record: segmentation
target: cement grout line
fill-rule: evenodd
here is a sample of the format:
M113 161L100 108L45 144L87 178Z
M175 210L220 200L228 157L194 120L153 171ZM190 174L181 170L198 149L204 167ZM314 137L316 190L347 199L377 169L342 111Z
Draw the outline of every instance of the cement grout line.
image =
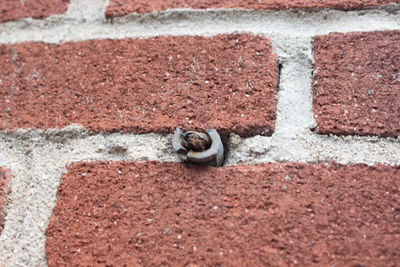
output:
M297 37L289 39L278 36L272 36L272 41L275 52L276 51L281 68L279 82L279 87L277 109L277 118L275 126L275 131L274 135L296 136L304 134L308 135L311 129L315 127L316 123L313 116L312 107L312 94L311 90L312 86L312 64L313 38L301 38Z
M289 128L289 130L276 133L271 137L259 136L247 138L241 138L239 144L230 144L230 152L226 160L226 165L237 164L253 164L288 161L309 163L329 161L335 160L343 164L366 164L371 165L379 163L383 164L396 165L400 164L400 140L393 138L365 137L357 136L329 136L319 135L309 131L307 125ZM60 129L38 130L18 130L12 133L1 133L0 137L7 137L15 142L23 140L25 148L19 153L23 154L27 153L34 154L41 149L43 161L52 161L54 151L43 151L45 146L58 149L57 153L62 152L66 162L85 160L111 160L144 161L153 160L165 162L179 162L178 158L173 151L171 145L172 135L119 133L101 133L97 134L91 133L79 126L73 125Z
M241 144L233 149L231 156L227 159L226 164L230 165L243 164L259 164L269 162L293 162L314 163L335 161L343 165L354 164L363 164L372 165L376 164L395 165L400 165L400 142L393 139L380 139L357 137L353 137L349 138L345 137L321 136L313 134L308 136L305 135L296 137L281 136L265 137L259 136L242 140Z
M62 21L64 18L68 22L74 21L80 23L88 23L105 22L105 15L106 9L109 4L109 0L70 0L68 6L67 12L63 15L59 15L56 21L60 19Z
M357 11L342 11L327 9L268 11L259 11L227 9L192 10L172 10L142 15L133 14L107 21L103 15L108 1L86 0L87 1L72 0L65 15L55 15L43 20L28 19L0 24L0 43L11 43L27 41L41 41L55 43L62 41L76 41L81 40L111 38L116 39L129 37L133 38L163 35L211 35L236 32L244 32L261 33L267 35L279 35L289 37L310 37L331 32L369 31L382 30L400 30L400 4L394 4Z
M0 262L0 266L8 266L9 255L18 255L21 251L20 246L19 246L21 234L15 226L23 225L25 215L24 208L28 203L26 200L26 193L29 189L29 168L27 159L23 145L23 141L7 136L0 136L0 166L11 171L11 177L10 181L11 185L11 193L7 196L8 200L4 208L6 215L4 228L0 237ZM7 218L14 218L10 224ZM19 263L15 262L15 266L21 265Z

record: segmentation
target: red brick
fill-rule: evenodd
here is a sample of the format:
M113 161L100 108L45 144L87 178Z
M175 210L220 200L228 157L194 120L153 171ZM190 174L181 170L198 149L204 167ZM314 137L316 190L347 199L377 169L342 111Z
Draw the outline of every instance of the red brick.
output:
M244 0L232 0L228 1L216 0L153 0L149 1L135 0L110 0L110 3L106 11L106 17L110 18L111 17L121 16L135 12L140 14L155 11L160 11L169 9L186 8L198 9L217 8L229 8L252 9L258 10L261 9L280 10L292 8L306 9L311 8L331 8L345 10L361 9L366 7L384 5L390 3L400 3L400 0L349 0L345 1L341 0L307 0L303 1L297 0L265 0L261 1L255 0L250 1Z
M7 202L7 196L10 192L11 191L10 180L10 172L1 168L0 169L0 235L2 231L4 226L5 213L3 209L4 206Z
M52 15L59 14L63 14L67 9L68 4L69 0L43 0L39 1L35 0L0 0L0 22L13 21L28 17L39 19Z
M232 131L244 136L259 134L270 135L274 130L278 76L278 62L269 40L261 36L233 34L210 37L160 37L148 39L98 40L64 43L59 45L31 42L13 45L0 45L0 107L1 130L35 127L43 129L66 126L72 123L77 123L93 131L129 131L139 133L156 132L160 133L171 132L178 126L185 128L215 128L223 133Z
M315 64L314 69L313 102L313 108L318 127L317 132L321 134L352 135L375 135L383 137L394 137L400 135L400 31L386 31L382 32L358 33L333 33L326 36L315 36L314 53Z
M370 167L363 165L344 166L333 163L316 165L296 164L269 164L254 166L243 165L220 168L188 166L177 163L96 162L92 163L76 163L69 165L58 189L58 200L52 214L47 232L46 250L49 266L97 265L132 266L173 266L204 265L250 266L298 264L302 267L307 264L345 266L362 264L374 266L395 266L400 260L400 167L378 166Z

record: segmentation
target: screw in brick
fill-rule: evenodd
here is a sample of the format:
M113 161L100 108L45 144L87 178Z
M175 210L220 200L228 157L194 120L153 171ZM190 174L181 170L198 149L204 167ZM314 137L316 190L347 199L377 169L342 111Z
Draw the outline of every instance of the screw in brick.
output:
M183 162L187 162L213 166L218 167L222 166L224 159L224 150L222 142L220 137L218 133L215 129L207 129L205 133L190 131L183 133L180 128L176 128L172 142L173 149L177 152L180 158Z

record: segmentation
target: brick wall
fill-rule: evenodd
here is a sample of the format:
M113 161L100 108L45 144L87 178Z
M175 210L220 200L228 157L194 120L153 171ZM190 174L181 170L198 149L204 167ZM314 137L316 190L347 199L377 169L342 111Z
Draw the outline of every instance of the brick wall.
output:
M118 0L53 1L3 1L0 5L0 249L0 266L118 265L173 265L184 266L213 265L246 266L311 264L318 265L396 265L400 259L400 140L400 1L312 1L155 1ZM219 168L182 164L170 145L175 127L185 130L217 129L224 142L226 154L224 166Z

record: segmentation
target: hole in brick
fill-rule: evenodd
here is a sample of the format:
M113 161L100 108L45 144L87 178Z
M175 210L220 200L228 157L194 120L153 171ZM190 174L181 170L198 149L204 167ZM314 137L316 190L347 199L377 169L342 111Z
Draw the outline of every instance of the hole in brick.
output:
M223 145L224 149L224 157L222 165L219 167L223 167L225 164L225 160L229 152L229 141L230 143L229 136L227 135L221 135L220 138L221 136L221 141Z
M279 91L281 83L281 72L283 67L281 63L279 63L278 68L278 91Z

